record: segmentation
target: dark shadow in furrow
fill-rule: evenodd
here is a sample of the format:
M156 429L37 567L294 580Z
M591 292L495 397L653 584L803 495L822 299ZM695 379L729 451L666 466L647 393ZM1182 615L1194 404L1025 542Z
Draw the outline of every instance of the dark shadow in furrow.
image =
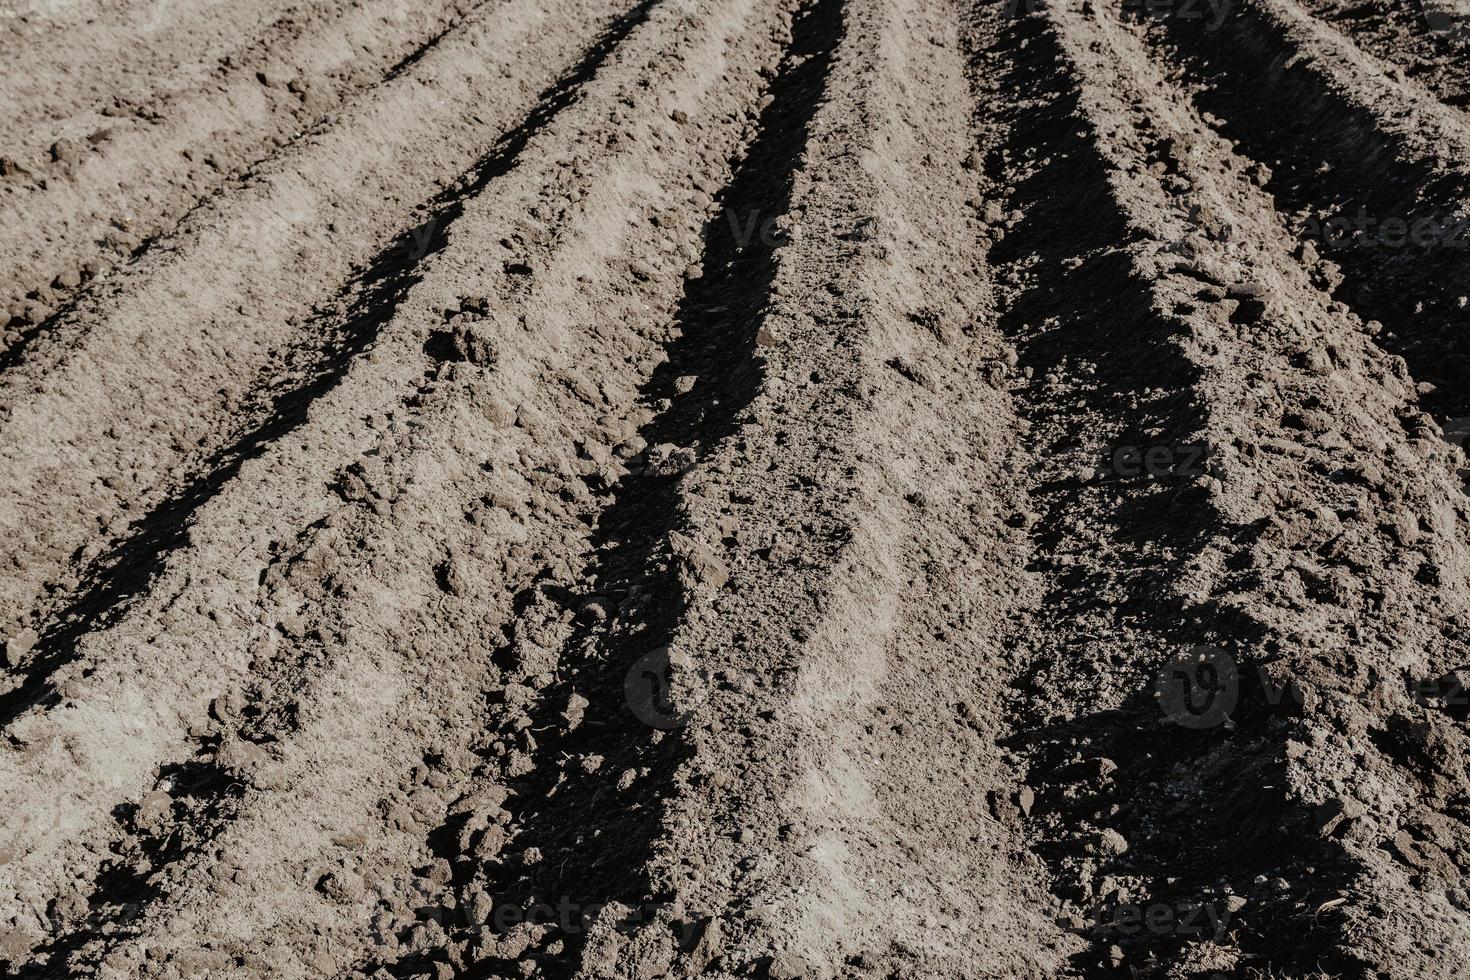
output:
M11 320L7 328L16 330L20 335L18 340L10 346L0 351L0 373L8 371L21 361L31 342L57 328L76 307L95 292L90 283L79 286L62 304L58 309L40 323L28 327L17 319ZM133 262L153 245L161 235L146 241L130 252L121 264L128 264ZM203 206L202 202L190 209L190 213Z
M1400 163L1401 149L1381 129L1371 113L1349 106L1329 89L1308 63L1293 63L1294 46L1270 33L1270 27L1248 5L1212 34L1187 21L1167 20L1174 60L1205 87L1194 96L1198 107L1225 121L1220 131L1236 143L1236 152L1268 165L1273 173L1267 185L1284 214L1309 210L1330 215L1313 226L1295 225L1292 231L1341 268L1341 285L1318 280L1364 319L1381 321L1380 346L1404 358L1414 379L1437 387L1419 402L1443 424L1470 416L1470 309L1461 306L1461 297L1470 297L1470 218L1433 233L1423 224L1418 245L1412 238L1415 222L1445 223L1470 202L1470 186L1457 159L1446 169ZM1409 233L1381 227L1392 218L1403 222Z
M424 224L398 235L343 295L354 297L335 345L309 382L274 397L268 419L213 458L201 476L133 525L133 534L92 566L80 597L59 614L38 645L38 655L23 668L24 684L0 698L0 722L7 724L34 705L57 702L58 695L49 678L73 657L73 645L85 634L114 622L125 602L144 591L172 553L186 542L189 525L196 511L236 475L241 465L305 421L310 405L343 377L352 359L370 345L408 291L419 280L418 263L446 245L448 227L490 182L510 171L525 146L571 101L629 33L645 20L659 0L643 0L615 22L572 69L543 94L536 108L467 174L427 206L429 232L425 246ZM100 880L90 900L94 909L114 903ZM71 946L86 940L79 935Z
M411 51L385 72L381 80L374 85L385 84L394 80L416 64L448 35L459 28L464 22L493 0L481 0L462 12L452 15L442 29Z
M1421 79L1447 105L1459 108L1470 102L1469 67L1465 63L1465 25L1437 9L1437 2L1427 5L1421 0L1403 4L1342 3L1338 0L1302 0L1316 18L1334 26L1361 48L1401 67L1405 77Z
M657 0L645 0L621 17L562 79L543 94L537 106L519 126L501 138L495 149L440 195L425 205L426 222L399 234L341 295L352 298L343 323L334 333L330 346L310 353L317 362L305 383L274 395L264 421L212 457L186 486L132 525L126 538L88 567L79 597L53 616L32 660L16 671L23 679L20 687L0 697L0 725L8 725L25 710L57 697L49 677L72 658L74 645L83 635L111 623L125 601L144 591L172 553L186 543L188 527L197 510L236 475L241 465L299 426L315 400L333 388L345 374L353 359L372 344L411 287L419 281L418 264L446 245L448 228L461 214L466 201L473 199L493 180L509 172L525 145L571 102L624 36L645 19Z
M191 217L207 208L216 197L244 183L266 162L281 155L291 147L322 130L324 116L303 127L296 137L270 149L261 156L240 167L223 182L188 207L170 228L155 233L137 245L116 266L120 268L134 264L157 245L177 235ZM40 323L27 327L18 321L11 321L6 328L18 330L21 338L9 347L0 351L0 374L19 364L32 341L60 327L68 316L82 303L100 299L101 294L88 282L73 289L58 309ZM451 19L444 28L422 42L385 72L382 77L361 88L345 94L338 107L348 98L356 98L397 78L417 63L477 11L492 0L482 0L467 11ZM105 304L93 302L94 307Z
M567 926L547 936L538 955L542 977L572 977L580 964L588 912L611 902L625 903L646 922L671 896L659 893L646 870L687 744L670 732L657 732L635 717L625 702L624 679L640 658L671 640L684 612L684 592L668 547L669 531L680 526L678 477L634 471L620 482L593 530L600 554L584 577L597 582L597 594L617 600L636 594L643 610L634 622L582 623L561 653L562 676L542 693L530 730L538 732L531 771L507 805L520 834L501 864L486 867L497 910L515 910L501 921L525 921L522 911L536 906L572 909ZM842 0L815 0L795 15L792 44L768 91L772 99L758 120L756 136L719 199L720 211L706 227L702 277L688 281L677 314L678 338L639 396L660 411L640 432L648 444L707 449L735 431L734 418L756 396L761 376L754 335L776 271L774 241L742 242L737 231L787 212L796 171L843 27ZM470 978L522 976L516 959L484 959L463 971ZM561 716L574 692L588 699L582 724L570 731ZM428 957L416 956L386 967L394 976L411 977L429 967ZM649 770L628 788L618 788L624 772ZM599 756L602 765L589 772L578 763ZM533 849L541 855L534 864L518 858ZM686 375L698 380L685 391L677 380ZM564 943L558 954L544 948L554 940Z
M34 961L5 973L19 980L74 977L85 969L78 959L84 945L106 934L106 947L86 957L94 962L133 932L132 927L161 893L161 885L148 880L156 872L211 842L235 815L242 788L229 771L208 760L162 766L156 786L169 788L169 811L153 820L144 817L138 804L118 805L113 814L125 836L112 849L112 856L95 877L84 923L69 923L65 932L36 950L33 956L47 958L44 966ZM113 927L110 935L102 932L103 926Z
M1328 887L1348 876L1329 847L1312 845L1311 818L1284 795L1287 728L1258 685L1243 683L1233 729L1190 730L1166 724L1153 692L1153 670L1170 656L1202 642L1253 652L1271 648L1259 625L1222 604L1203 614L1173 598L1168 586L1220 522L1202 487L1176 478L1082 480L1074 474L1084 464L1106 472L1112 446L1189 443L1203 419L1192 392L1198 373L1174 342L1183 328L1152 310L1150 292L1122 251L1131 236L1107 182L1106 164L1091 146L1099 137L1078 124L1076 88L1058 70L1066 62L1040 17L1016 23L999 45L1011 66L1003 89L1028 96L1007 114L1010 161L1043 161L1013 187L1013 203L1026 217L989 253L992 265L1026 269L1031 279L998 323L1038 380L1053 371L1070 382L1064 393L1040 383L1018 392L1017 408L1042 431L1068 431L1062 446L1041 446L1033 535L1039 552L1062 552L1081 558L1069 567L1047 568L1047 593L1030 626L1032 665L1015 683L1020 695L1008 745L1030 760L1041 854L1057 876L1056 892L1097 917L1082 931L1093 943L1073 964L1089 980L1162 975L1198 937L1182 930L1206 919L1199 911L1223 879L1256 901L1255 877L1315 863L1317 881ZM1248 927L1260 935L1261 964L1289 970L1331 966L1340 937L1329 927L1312 928L1272 915L1252 915ZM1094 891L1094 881L1108 875L1142 879L1129 903L1175 909L1169 931L1112 926L1120 901ZM1057 705L1088 705L1098 687L1132 690L1119 708L1067 716ZM1078 831L1083 827L1115 829L1130 844L1125 855L1098 853ZM1079 632L1076 621L1110 610L1115 636ZM1089 540L1103 540L1135 557L1088 556ZM1073 759L1078 756L1117 763L1106 779ZM1007 183L1007 165L998 154L987 166L999 184ZM1177 789L1202 784L1207 794L1187 806ZM1105 950L1116 944L1124 951L1124 963L1113 966ZM1077 873L1083 860L1096 861L1095 876ZM1252 529L1233 527L1227 533L1248 540ZM1094 373L1076 371L1080 359L1096 365ZM1080 425L1100 425L1105 432L1077 431ZM1158 558L1137 552L1148 543Z

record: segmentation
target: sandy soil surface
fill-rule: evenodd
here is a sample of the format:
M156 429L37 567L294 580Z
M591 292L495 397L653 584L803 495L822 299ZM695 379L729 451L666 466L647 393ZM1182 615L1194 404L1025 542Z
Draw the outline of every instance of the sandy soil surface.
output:
M1467 980L1470 972L1470 14L1444 0L531 0L0 0L0 975L21 978L450 978L852 980Z

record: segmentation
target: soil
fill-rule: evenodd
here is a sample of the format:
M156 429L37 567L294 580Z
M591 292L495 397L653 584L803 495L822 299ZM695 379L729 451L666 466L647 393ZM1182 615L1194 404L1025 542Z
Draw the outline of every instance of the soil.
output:
M1444 2L981 0L254 0L21 0L0 17L0 975L22 978L303 978L1270 980L1464 980L1470 970L1470 151L1470 22Z

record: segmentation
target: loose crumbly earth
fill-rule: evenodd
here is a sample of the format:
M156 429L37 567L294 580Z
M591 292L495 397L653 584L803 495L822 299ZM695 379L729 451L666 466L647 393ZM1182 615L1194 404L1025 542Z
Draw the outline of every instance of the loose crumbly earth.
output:
M22 978L988 978L1139 980L1470 978L1470 321L1470 20L1450 3L1318 0L317 0L3 0L0 35L0 975Z

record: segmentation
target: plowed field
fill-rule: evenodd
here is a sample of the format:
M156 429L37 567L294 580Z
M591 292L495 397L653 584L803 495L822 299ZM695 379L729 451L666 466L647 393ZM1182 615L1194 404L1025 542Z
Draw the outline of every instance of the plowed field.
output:
M0 975L19 978L430 978L862 980L1470 980L1470 12L1444 0L452 0L3 0L0 30Z

